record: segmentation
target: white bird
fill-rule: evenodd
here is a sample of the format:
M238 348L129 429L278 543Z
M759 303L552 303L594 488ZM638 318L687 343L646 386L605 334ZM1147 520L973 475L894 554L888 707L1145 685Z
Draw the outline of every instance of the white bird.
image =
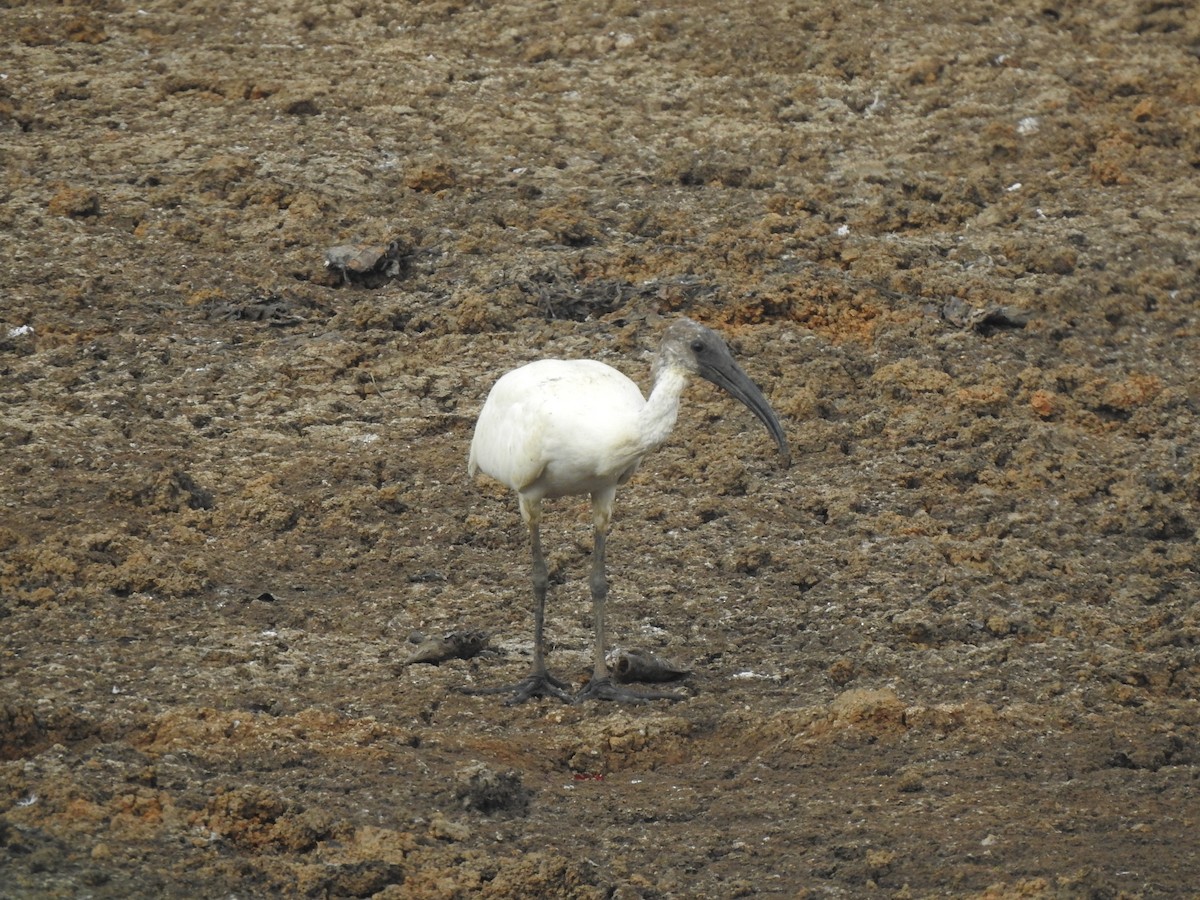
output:
M609 678L606 664L605 605L608 589L605 567L605 546L617 487L629 481L645 455L665 442L676 421L682 392L690 375L698 375L718 385L747 406L764 423L778 445L785 466L790 465L790 452L782 426L759 389L735 362L726 343L714 331L685 318L669 325L654 365L654 386L648 401L633 381L612 367L595 360L539 360L506 373L493 386L479 416L469 454L468 473L473 477L480 471L517 492L521 514L531 537L534 608L534 655L530 675L514 686L468 691L472 693L511 693L510 705L537 696L552 696L569 703L581 698L632 701L682 698L673 693L637 693L617 687ZM543 629L548 575L540 538L543 499L586 493L592 496L594 544L590 582L595 632L593 677L574 697L564 682L549 674L545 661Z

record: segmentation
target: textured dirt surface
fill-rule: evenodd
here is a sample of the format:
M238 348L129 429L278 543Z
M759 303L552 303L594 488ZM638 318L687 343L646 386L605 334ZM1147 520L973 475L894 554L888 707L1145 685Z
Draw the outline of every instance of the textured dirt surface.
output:
M700 3L300 0L266 3L0 3L0 447L0 892L4 897L253 896L509 897L878 896L1162 897L1188 895L1200 882L1200 580L1197 576L1200 242L1200 16L1175 2ZM721 328L785 421L797 462L781 472L770 439L746 411L704 383L690 387L676 433L620 495L610 548L613 642L651 650L692 670L679 704L502 704L453 690L516 680L531 648L525 536L512 497L464 474L473 418L498 373L538 356L597 356L643 383L664 321L681 313ZM590 661L587 505L563 499L548 508L551 667L579 685ZM405 667L417 636L484 629L491 654ZM360 242L387 249L367 287L323 266L326 249ZM339 255L354 277L376 260Z

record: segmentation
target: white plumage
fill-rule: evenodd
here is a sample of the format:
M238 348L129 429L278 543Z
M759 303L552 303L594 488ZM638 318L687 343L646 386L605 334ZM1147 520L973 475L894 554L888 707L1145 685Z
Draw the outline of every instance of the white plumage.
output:
M529 530L533 559L534 623L534 661L530 676L511 688L490 689L476 693L513 692L510 703L548 694L569 702L574 699L565 684L547 673L544 658L543 625L547 575L540 539L541 500L576 494L591 494L595 542L590 583L595 624L594 669L592 679L577 697L616 700L679 699L678 695L660 692L639 694L612 685L605 664L604 607L607 593L604 554L616 488L629 480L646 454L667 439L675 423L682 391L690 374L697 374L726 389L755 413L774 436L786 463L791 461L784 432L761 392L737 365L724 341L715 332L685 318L670 325L655 363L655 385L648 400L635 383L614 368L594 360L541 360L508 372L492 388L477 421L467 468L472 477L480 471L517 492L523 518Z
M653 429L646 401L637 385L622 373L599 361L546 359L525 365L504 375L494 386L478 419L468 465L472 477L480 470L531 500L587 493L626 483L644 456L668 435L678 407L678 391L673 392L675 403L660 403L656 409L665 421Z

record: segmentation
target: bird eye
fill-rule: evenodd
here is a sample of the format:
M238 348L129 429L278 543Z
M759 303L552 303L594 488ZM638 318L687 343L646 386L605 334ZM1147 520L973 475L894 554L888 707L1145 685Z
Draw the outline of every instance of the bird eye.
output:
M691 348L693 352L698 353L705 351L705 343L701 340L697 339L692 341Z

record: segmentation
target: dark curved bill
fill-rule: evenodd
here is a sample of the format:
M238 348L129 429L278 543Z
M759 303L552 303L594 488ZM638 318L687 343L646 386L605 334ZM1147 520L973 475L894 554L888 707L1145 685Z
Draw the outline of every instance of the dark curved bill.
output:
M722 388L749 408L766 427L777 444L782 457L784 468L790 467L791 455L786 436L777 417L759 388L727 353L714 353L698 360L699 368L698 375Z

